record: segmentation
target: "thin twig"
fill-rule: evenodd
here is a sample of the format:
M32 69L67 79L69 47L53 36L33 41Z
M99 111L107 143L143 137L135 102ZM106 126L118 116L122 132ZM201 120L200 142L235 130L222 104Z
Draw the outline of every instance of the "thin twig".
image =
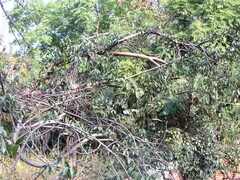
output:
M5 94L5 89L4 88L2 75L0 72L0 83L2 90L4 96Z
M0 162L6 167L11 170L11 167L10 167L6 164L0 159Z
M17 155L14 163L12 167L11 166L11 170L8 176L7 180L10 180L12 175L15 170L15 168L19 160L20 159L18 155Z
M23 39L26 44L28 45L28 44L25 39L23 35L19 29L10 17L6 11L1 1L0 4L0 5L4 13L7 18L7 20L8 18L10 22L15 28Z
M43 168L34 179L35 180L36 180L43 174L46 169L47 168Z

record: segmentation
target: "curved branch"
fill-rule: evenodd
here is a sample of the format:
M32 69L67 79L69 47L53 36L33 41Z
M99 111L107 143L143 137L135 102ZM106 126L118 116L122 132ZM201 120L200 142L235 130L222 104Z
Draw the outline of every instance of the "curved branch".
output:
M41 168L48 165L52 166L53 165L57 163L57 161L54 161L50 163L45 163L35 162L27 158L20 152L18 152L18 154L21 160L27 164L29 165L37 168Z
M105 138L107 137L102 134L93 134L85 138L81 141L79 139L79 142L68 151L66 153L59 155L66 158L67 157L68 157L74 153L80 147L84 144L90 141L96 141L100 143L103 145L102 141L109 141L107 142L114 141L114 140L110 138L108 139L96 139L99 138ZM40 163L42 162L36 162L31 160L22 154L22 150L20 149L18 152L18 154L21 160L27 164L37 168L41 168L45 166L57 166L57 160L55 160L50 162L46 162ZM44 124L46 123L41 123ZM49 123L51 123L50 121ZM53 121L52 123L54 123Z
M135 33L127 36L119 40L114 42L107 47L97 53L97 54L102 55L106 53L106 52L111 50L118 45L128 40L137 36L145 34L146 33L141 32L137 32L139 33Z
M191 49L196 50L200 52L202 54L208 59L215 64L217 64L217 61L212 57L208 54L208 52L201 47L199 46L204 43L206 42L201 43L198 45L196 45L192 43L187 43L181 42L175 39L176 38L169 37L165 35L162 33L161 33L154 31L150 31L147 33L151 34L155 34L155 35L164 37L170 41L176 44L179 44L187 47Z

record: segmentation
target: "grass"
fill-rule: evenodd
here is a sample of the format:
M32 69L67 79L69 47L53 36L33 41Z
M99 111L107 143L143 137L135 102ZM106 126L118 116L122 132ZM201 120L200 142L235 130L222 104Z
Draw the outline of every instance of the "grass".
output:
M40 168L36 168L29 165L20 160L16 161L16 158L11 158L7 155L0 154L0 180L4 180L8 179L8 177L11 171L11 168L14 168L15 161L16 162L17 162L14 170L13 171L11 175L11 180L34 180L39 173L44 169ZM84 164L80 163L78 165L77 171L84 171L84 175L80 177L75 178L75 180L92 180L99 179L96 175L92 170L96 171L97 172L101 171L102 173L106 167L106 160L103 164L97 155L93 155L91 158L86 160ZM36 179L39 180L56 180L59 175L59 171L58 171L54 174L49 174L49 173L45 171L41 176ZM30 159L34 161L34 157L30 157Z
M39 173L42 169L40 168L36 168L28 165L22 161L20 160L18 160L14 169L11 176L11 180L33 180ZM16 159L11 158L8 156L0 154L0 160L3 162L0 162L0 179L4 180L7 179L11 171L10 167L11 168L14 168L14 165L16 161ZM44 172L42 176L37 179L40 180L52 180L56 179L57 175L58 174L52 175L54 174L50 175L46 172Z

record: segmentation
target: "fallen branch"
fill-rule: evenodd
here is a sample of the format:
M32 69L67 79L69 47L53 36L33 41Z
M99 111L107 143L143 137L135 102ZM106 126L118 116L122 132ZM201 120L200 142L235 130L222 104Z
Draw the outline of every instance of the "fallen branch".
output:
M143 32L137 32L139 33L132 34L125 37L119 40L118 43L121 43L126 41L137 36L144 34Z
M168 64L167 62L159 58L151 56L148 56L143 54L133 53L125 52L121 52L115 51L117 52L108 52L109 55L118 56L122 56L133 57L145 59L156 62L159 62L163 64Z
M182 45L188 48L199 51L201 53L207 58L216 64L216 61L211 57L208 54L204 49L197 45L195 45L191 43L187 43L181 42L171 37L169 37L161 33L154 31L149 31L147 32L138 32L127 36L111 44L107 47L97 52L96 53L96 54L101 55L109 54L110 55L117 56L121 56L134 57L139 58L146 59L154 63L157 67L154 68L154 69L159 67L160 65L157 63L165 64L165 65L169 64L169 63L157 57L140 54L136 53L124 52L114 51L116 52L111 51L113 48L122 43L128 40L141 35L149 34L153 34L164 37L176 44ZM60 60L55 62L51 65L47 71L47 73L43 74L42 78L46 79L50 77L50 73L48 73L54 71L54 67L58 66L63 62ZM38 81L30 88L29 88L22 93L24 95L28 95L32 92L40 85L40 81ZM83 57L89 57L89 52L82 52L84 53L80 56ZM104 33L100 35L109 35L109 33ZM90 37L89 40L92 38L94 37Z
M97 53L97 54L101 55L106 54L106 52L112 49L119 44L124 42L130 39L143 34L142 32L137 32L139 33L135 33L127 36L123 38L118 41L113 43L103 50ZM61 62L63 61L59 60L55 62L48 68L47 73L43 74L42 78L46 79L47 78L49 77L49 72L53 71L54 69L54 67L58 66L63 63ZM40 84L40 80L39 80L35 82L33 86L25 90L22 94L24 95L28 95L36 89ZM89 53L88 52L84 52L82 55L82 57L88 57L89 55ZM103 33L105 34L101 34L104 35L108 35L108 33ZM93 37L89 38L90 39Z

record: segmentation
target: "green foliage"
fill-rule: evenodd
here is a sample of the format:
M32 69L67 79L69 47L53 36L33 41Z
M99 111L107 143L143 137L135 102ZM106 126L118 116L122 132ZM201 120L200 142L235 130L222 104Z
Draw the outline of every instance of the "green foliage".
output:
M106 144L110 150L105 155L101 148L95 155L104 162L99 168L106 178L127 178L127 173L134 179L143 179L149 176L147 169L169 170L166 161L175 163L186 179L202 179L214 175L215 171L223 168L221 162L230 157L236 166L239 155L239 99L240 80L239 68L240 64L239 53L240 40L238 31L240 27L239 18L239 1L205 0L170 0L148 3L144 1L138 1L96 0L70 1L63 0L44 3L40 1L31 1L23 7L16 5L11 13L11 17L19 28L24 34L30 46L29 51L29 57L37 57L36 69L41 69L40 75L47 71L48 77L40 79L40 90L47 93L45 104L56 105L60 109L54 109L41 113L41 121L45 122L50 119L56 119L62 110L70 112L66 123L82 130L84 136L94 134L101 134L120 143ZM115 56L113 52L130 52L165 60L168 64L149 71L157 64L147 59L128 57ZM67 161L63 159L60 175L66 178L74 178L77 174L77 170L70 166ZM15 96L7 95L1 97L0 105L2 110L12 109L16 103ZM75 88L71 84L77 84L79 90L72 97L74 101L59 96ZM26 136L21 136L12 149L12 156L16 155L16 149ZM140 31L144 33L124 41L120 40ZM48 71L52 64L61 60L61 66L56 66ZM79 120L79 116L92 123L87 125ZM4 154L6 144L3 138L1 147ZM79 173L87 175L87 170L83 168ZM53 172L52 167L45 167L48 172ZM95 145L86 143L88 150ZM151 176L159 177L159 171ZM85 161L94 161L92 156ZM80 148L79 153L87 153ZM161 160L152 158L161 156Z
M7 151L7 143L5 139L7 137L7 133L5 129L1 126L0 125L0 130L1 144L1 153L6 153Z
M0 96L0 111L1 113L4 112L10 113L8 112L12 111L12 109L16 107L17 100L15 96L11 94L7 94L3 96Z
M24 140L21 138L19 138L16 143L13 143L12 139L9 136L10 133L2 126L0 126L0 143L1 153L7 155L7 154L11 156L10 157L14 158L15 157L16 157L18 150L20 146L18 145Z
M214 124L206 123L202 123L198 130L202 132L197 135L191 137L178 133L174 133L173 137L175 142L173 146L173 149L176 160L177 158L178 165L184 175L184 178L190 179L194 178L199 179L203 179L207 177L214 177L215 169L220 166L220 158L221 160L220 154L217 154L218 148L217 144L218 144L215 132L216 132L216 127L214 127Z

